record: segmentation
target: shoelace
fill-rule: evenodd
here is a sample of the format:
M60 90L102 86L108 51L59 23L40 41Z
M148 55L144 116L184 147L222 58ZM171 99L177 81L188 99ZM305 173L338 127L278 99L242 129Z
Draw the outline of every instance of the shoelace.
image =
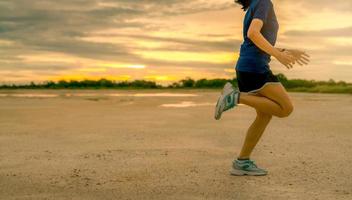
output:
M253 162L255 161L249 160L248 162L256 168L257 168L257 165Z

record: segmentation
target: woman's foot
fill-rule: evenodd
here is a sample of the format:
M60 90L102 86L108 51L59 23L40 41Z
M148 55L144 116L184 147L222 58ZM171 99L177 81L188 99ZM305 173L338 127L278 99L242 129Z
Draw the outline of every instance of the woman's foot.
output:
M240 92L239 90L234 88L230 82L227 82L224 87L222 92L219 98L218 99L215 109L215 119L218 120L220 119L223 112L232 108L238 105Z
M256 176L262 176L267 175L268 172L265 170L257 167L257 165L251 160L250 159L246 160L239 160L237 159L233 161L232 169L230 173L232 174L230 175L241 176L245 175Z

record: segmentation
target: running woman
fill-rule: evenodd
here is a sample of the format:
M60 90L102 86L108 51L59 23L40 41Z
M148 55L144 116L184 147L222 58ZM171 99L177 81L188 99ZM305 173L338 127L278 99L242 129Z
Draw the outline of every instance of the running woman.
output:
M246 13L243 26L243 33L244 41L241 46L240 51L240 55L235 68L238 86L238 88L233 87L231 83L226 83L216 105L215 114L215 119L219 120L223 112L235 107L239 104L244 104L254 108L257 114L256 118L249 128L241 151L232 164L231 175L266 175L268 172L264 169L258 167L250 157L253 150L273 116L284 118L289 116L293 110L293 105L287 92L276 76L272 72L269 65L272 56L289 69L293 67L294 64L305 65L309 63L309 56L303 51L278 48L274 47L276 42L279 26L274 9L273 3L269 0L235 0L236 3L240 4Z

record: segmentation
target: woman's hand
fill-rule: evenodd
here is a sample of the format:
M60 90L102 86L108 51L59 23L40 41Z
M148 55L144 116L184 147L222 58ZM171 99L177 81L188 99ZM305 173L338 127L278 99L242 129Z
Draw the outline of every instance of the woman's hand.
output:
M281 52L282 49L275 48L272 44L268 42L266 38L262 35L261 31L264 22L260 19L254 18L251 23L247 33L247 36L257 47L265 52L270 55L275 57L278 61L284 65L289 69L293 67L293 66L296 62L301 65L306 64L309 62L309 57L306 53L299 50L285 50Z
M284 50L294 57L296 61L299 65L303 66L304 64L307 65L310 60L309 59L310 56L306 53L300 50L294 49L287 49L289 50Z
M273 56L282 64L285 65L288 69L292 68L295 63L296 59L297 61L296 57L295 57L290 53L286 50L285 51L281 52L283 51L278 51L276 55Z

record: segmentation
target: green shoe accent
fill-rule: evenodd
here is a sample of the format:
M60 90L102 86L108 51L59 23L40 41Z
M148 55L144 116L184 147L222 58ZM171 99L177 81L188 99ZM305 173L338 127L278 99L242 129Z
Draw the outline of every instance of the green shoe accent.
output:
M215 119L218 120L220 119L223 112L228 110L236 106L238 101L239 93L238 89L235 89L229 81L228 83L226 83L220 96L218 99L215 109Z
M238 93L237 95L237 91L234 91L230 93L226 98L225 106L224 111L228 110L236 106L237 104L236 105L237 98L236 100Z
M230 175L241 176L245 175L256 176L260 176L267 175L268 173L267 171L258 167L257 166L254 162L253 160L234 160L233 163L232 169L230 173L232 174Z

